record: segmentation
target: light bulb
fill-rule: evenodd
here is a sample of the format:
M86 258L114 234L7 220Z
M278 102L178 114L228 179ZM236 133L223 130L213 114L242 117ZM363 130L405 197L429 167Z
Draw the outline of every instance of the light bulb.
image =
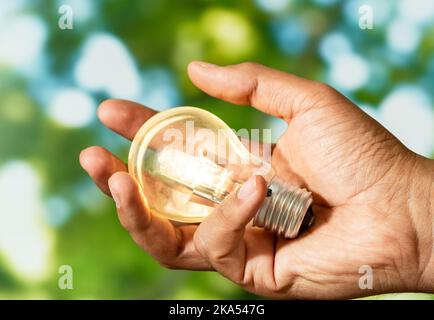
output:
M306 190L294 187L284 182L276 176L270 164L247 149L239 138L221 119L209 112L202 109L191 107L177 107L157 114L151 118L140 128L131 145L129 156L129 173L139 182L146 205L151 212L174 221L189 223L198 223L211 213L230 193L235 191L253 175L261 174L267 180L269 190L264 202L253 219L253 225L270 230L286 238L293 238L312 224L314 218L311 207L312 200L311 193Z

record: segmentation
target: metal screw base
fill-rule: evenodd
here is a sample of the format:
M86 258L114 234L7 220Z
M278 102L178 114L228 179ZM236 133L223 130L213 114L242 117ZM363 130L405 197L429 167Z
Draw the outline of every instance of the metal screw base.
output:
M271 191L271 195L267 197L253 220L253 225L264 228L276 233L281 236L287 238L293 238L297 237L302 229L307 229L313 224L314 218L312 210L310 206L312 202L312 198L311 193L305 189L296 188L274 177L268 187Z

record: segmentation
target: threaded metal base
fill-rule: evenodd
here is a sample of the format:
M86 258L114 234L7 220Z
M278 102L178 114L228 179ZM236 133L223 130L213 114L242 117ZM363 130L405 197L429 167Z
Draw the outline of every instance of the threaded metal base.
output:
M269 186L272 194L266 198L262 206L259 210L254 219L253 224L255 226L261 227L276 233L281 236L287 238L294 238L298 236L302 225L309 228L313 223L313 215L310 206L312 202L312 197L310 192L305 189L296 188L274 177Z

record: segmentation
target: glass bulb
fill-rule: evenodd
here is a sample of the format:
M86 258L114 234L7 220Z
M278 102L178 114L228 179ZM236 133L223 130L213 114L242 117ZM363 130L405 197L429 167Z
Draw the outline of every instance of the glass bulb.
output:
M198 223L211 213L224 199L227 195L236 190L253 175L262 175L267 180L269 189L265 201L253 220L255 226L266 228L287 238L295 238L302 229L309 227L313 221L313 214L310 206L312 202L311 193L306 190L293 187L277 178L270 164L247 149L237 135L220 119L211 113L202 109L191 107L177 107L157 114L151 118L140 128L133 141L129 155L129 172L139 182L146 205L151 212L174 221L189 223Z

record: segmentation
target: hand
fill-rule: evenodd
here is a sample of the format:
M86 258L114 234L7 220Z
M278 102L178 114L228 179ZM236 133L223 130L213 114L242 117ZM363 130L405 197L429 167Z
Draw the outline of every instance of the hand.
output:
M434 162L411 152L384 128L340 94L326 85L250 63L222 67L194 61L188 68L189 75L194 84L212 96L237 104L247 104L271 115L284 119L289 127L273 149L272 163L279 177L295 185L304 186L313 192L316 225L296 239L286 241L262 229L246 226L262 203L266 192L266 183L261 176L252 177L237 193L229 195L218 209L198 226L192 225L174 226L171 222L147 212L136 183L126 172L126 165L108 151L99 147L91 147L82 152L80 160L83 167L106 194L112 195L117 205L120 222L140 246L166 267L196 270L215 270L249 291L264 296L279 298L351 298L388 292L415 291L434 291L433 223L434 175ZM100 106L98 114L102 122L109 128L131 140L138 129L154 112L135 103L120 100L108 100ZM373 273L373 290L364 290L359 287L360 266L371 266Z

